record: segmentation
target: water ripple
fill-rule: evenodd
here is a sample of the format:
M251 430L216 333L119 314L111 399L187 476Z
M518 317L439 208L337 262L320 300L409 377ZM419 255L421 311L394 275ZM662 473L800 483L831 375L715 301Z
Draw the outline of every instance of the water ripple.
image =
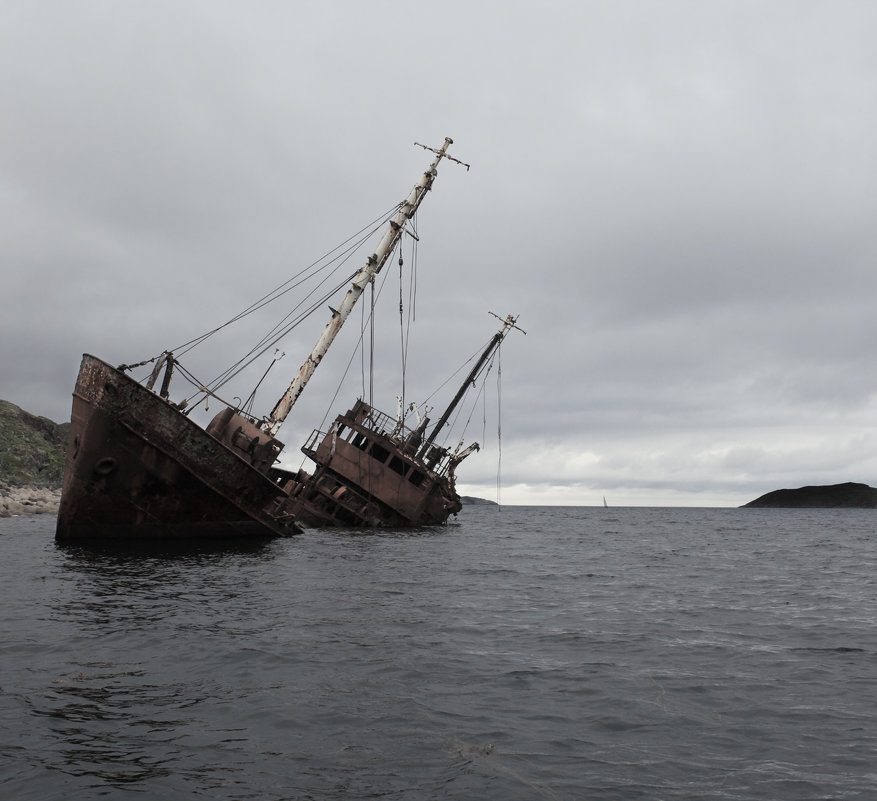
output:
M852 510L777 513L773 510L524 509L465 508L456 527L361 536L327 530L251 547L141 552L55 547L49 520L0 520L4 601L0 713L8 723L0 752L0 787L15 801L94 798L329 799L717 799L726 800L870 799L875 781L872 759L877 743L877 606L875 517Z

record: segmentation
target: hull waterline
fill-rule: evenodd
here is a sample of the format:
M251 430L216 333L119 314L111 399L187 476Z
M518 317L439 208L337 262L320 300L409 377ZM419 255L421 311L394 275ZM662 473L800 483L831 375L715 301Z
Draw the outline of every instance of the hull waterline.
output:
M261 537L295 534L300 532L287 508L288 496L278 485L233 450L183 415L174 405L105 362L86 354L83 358L74 394L70 437L56 531L57 541Z
M328 433L315 431L302 450L317 466L313 474L301 473L290 477L284 487L290 491L290 505L300 523L310 526L383 527L411 527L441 525L463 508L455 487L453 471L445 459L444 470L432 469L417 453L420 438L418 432L394 431L393 420L360 399L347 413L338 417Z

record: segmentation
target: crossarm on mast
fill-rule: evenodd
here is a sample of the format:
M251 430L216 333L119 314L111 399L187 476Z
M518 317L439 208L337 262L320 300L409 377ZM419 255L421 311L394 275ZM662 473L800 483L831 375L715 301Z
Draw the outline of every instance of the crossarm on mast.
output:
M376 249L353 279L351 286L337 310L332 308L332 316L292 383L277 403L266 421L267 431L273 436L281 426L319 364L366 287L380 271L395 248L404 231L404 224L413 217L426 194L431 188L437 174L437 165L446 155L447 148L454 142L447 137L440 149L425 148L435 153L436 157L422 176L389 224Z

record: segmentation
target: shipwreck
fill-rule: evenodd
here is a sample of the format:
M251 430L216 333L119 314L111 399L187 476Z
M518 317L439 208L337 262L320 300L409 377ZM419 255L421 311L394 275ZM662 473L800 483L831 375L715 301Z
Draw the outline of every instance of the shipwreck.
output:
M438 438L462 398L495 355L508 331L517 327L514 315L506 316L434 426L426 414L410 426L402 408L394 418L360 399L325 431L314 431L301 449L316 467L291 470L278 461L284 446L276 435L364 291L381 271L406 233L415 236L408 226L434 182L442 159L464 164L446 153L453 140L447 139L439 149L423 147L435 156L405 200L396 206L374 251L347 283L347 289L286 392L264 418L253 415L249 403L226 403L215 390L196 381L171 350L137 364L115 366L85 353L73 393L70 438L56 531L57 541L257 537L299 534L304 526L405 527L441 524L462 508L455 486L455 468L478 447L477 443L443 446ZM199 425L190 416L199 396L225 406L205 426ZM176 403L169 397L172 378L180 373L196 388L197 394ZM130 375L134 367L152 368L141 381Z

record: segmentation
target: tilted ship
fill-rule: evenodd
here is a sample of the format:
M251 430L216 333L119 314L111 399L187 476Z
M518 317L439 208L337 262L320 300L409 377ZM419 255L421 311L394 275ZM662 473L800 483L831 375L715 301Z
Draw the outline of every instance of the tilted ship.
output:
M315 431L301 450L317 465L313 472L284 470L277 461L284 446L275 436L358 300L392 254L434 181L442 158L463 164L446 153L453 140L447 139L439 150L420 145L435 154L432 162L390 220L378 245L351 281L349 288L296 376L269 416L259 419L238 405L227 404L204 428L190 418L187 402L173 403L169 396L171 377L181 366L170 351L149 362L156 366L142 383L129 375L130 366L116 367L85 353L73 394L70 437L56 531L57 541L257 537L297 534L303 526L415 526L441 524L462 508L455 487L455 467L478 446L450 449L438 445L437 437L462 396L517 321L508 315L438 423L430 429L428 417L409 430L401 413L396 421L360 399L346 414L339 415L327 432ZM221 400L203 385L205 396Z
M439 421L430 430L428 417L424 417L415 428L411 429L360 399L346 414L339 415L328 432L314 431L302 450L318 467L312 474L301 471L295 475L276 469L272 472L290 492L290 507L299 522L307 525L384 526L409 526L438 524L460 511L462 505L455 488L455 468L480 446L476 443L454 452L437 444L438 437L465 393L496 351L511 328L516 328L516 317L508 316L483 351Z

